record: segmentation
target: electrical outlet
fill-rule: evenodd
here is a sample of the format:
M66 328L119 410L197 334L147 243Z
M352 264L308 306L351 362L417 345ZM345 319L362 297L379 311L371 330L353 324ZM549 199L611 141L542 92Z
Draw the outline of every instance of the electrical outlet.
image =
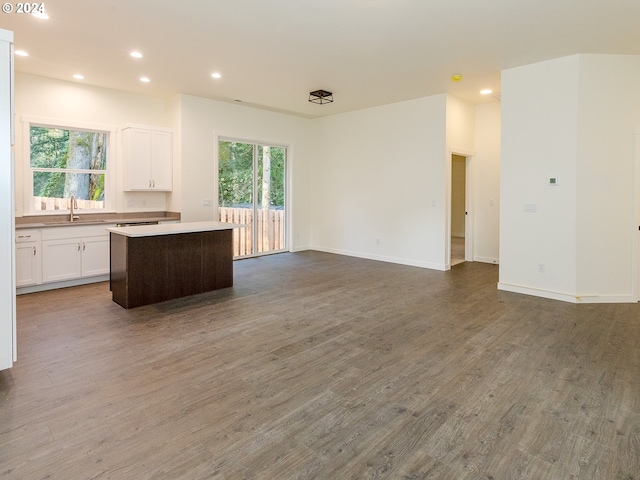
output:
M541 263L539 264L538 265L538 272L541 273L545 273L545 264Z
M210 199L203 199L202 202L202 206L205 207L209 207L213 206L213 201Z

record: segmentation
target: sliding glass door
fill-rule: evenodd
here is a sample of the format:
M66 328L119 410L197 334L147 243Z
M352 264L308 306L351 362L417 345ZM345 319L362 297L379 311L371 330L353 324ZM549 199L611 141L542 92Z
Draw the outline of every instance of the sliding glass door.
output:
M241 257L285 251L286 227L285 195L286 177L286 147L247 143L230 140L220 140L218 147L218 199L219 221L242 224L244 228L234 229L234 257Z

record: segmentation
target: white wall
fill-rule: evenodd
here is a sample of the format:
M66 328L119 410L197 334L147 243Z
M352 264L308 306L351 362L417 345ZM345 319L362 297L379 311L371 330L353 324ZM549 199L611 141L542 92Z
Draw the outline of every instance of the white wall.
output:
M474 260L490 263L499 263L500 205L500 150L501 106L499 102L475 106L475 154L472 159L474 176L473 181L474 200L473 204L474 234Z
M25 74L16 73L15 86L16 132L16 216L21 216L26 212L23 195L23 165L28 165L28 160L25 155L23 116L40 117L77 122L83 122L115 127L119 127L126 123L135 123L171 127L170 121L164 100L156 97L137 95L119 91ZM123 192L119 187L116 192L117 198L116 211L165 210L167 203L166 194L157 192L147 193ZM116 155L116 174L118 178L117 186L122 187L122 165L118 162L120 155Z
M639 56L577 55L504 71L502 77L502 121L500 273L499 288L575 302L633 301L633 274L637 267L632 262L637 234L633 210L635 180L633 174L633 131L640 119L638 88L640 84ZM549 177L558 177L558 186L549 186ZM535 206L536 212L523 212L525 204Z
M183 221L213 220L216 215L216 207L203 207L203 199L211 199L217 202L217 172L215 167L216 137L223 137L282 145L288 148L287 166L290 186L288 204L290 208L291 246L293 250L308 248L310 227L309 208L309 159L314 155L309 119L186 95L180 95L179 109L175 108L174 113L179 111L180 147L180 171L178 179L182 205L181 211Z
M634 143L633 133L636 126L640 125L640 56L606 55L580 55L579 60L580 75L578 132L577 187L577 293L584 297L595 295L615 301L618 296L622 301L636 294L632 289L632 276L637 273L638 265L631 261L638 241L638 225L634 216L634 191L640 187L634 173L633 155Z
M447 156L445 119L447 102L445 94L313 120L313 130L318 140L318 153L315 157L312 171L311 200L311 245L313 249L444 270L447 262L446 255Z
M534 290L546 295L572 295L576 290L576 261L575 256L576 234L576 177L578 96L579 64L575 56L507 70L502 72L502 148L500 181L501 185L500 288L522 288ZM559 185L555 187L547 185L550 176L558 177ZM524 212L524 205L531 205L535 212Z

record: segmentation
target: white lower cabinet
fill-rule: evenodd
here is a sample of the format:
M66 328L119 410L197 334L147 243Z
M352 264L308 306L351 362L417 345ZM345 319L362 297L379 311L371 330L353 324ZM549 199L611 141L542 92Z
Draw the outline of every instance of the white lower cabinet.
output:
M43 271L42 278L43 282L54 282L90 276L109 274L109 237L105 236L50 240L42 241L43 255Z
M110 273L110 237L107 235L98 237L88 237L82 239L82 247L81 276L84 277L102 275Z
M16 233L15 241L16 247L16 287L35 285L42 283L41 276L41 240L40 231L36 230L22 230Z
M106 230L106 226L79 226L75 227L47 228L42 230L42 283L59 282L87 277L92 277L109 274L109 236Z

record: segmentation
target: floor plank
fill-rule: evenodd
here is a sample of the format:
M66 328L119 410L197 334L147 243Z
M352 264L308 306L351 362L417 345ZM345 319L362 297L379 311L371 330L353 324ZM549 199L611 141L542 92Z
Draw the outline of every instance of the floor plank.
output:
M235 287L128 310L112 302L107 282L17 297L19 358L14 368L0 372L0 478L223 479L523 479L640 480L640 310L637 304L574 305L496 290L498 266L465 261L447 273L318 252L300 252L234 262Z

